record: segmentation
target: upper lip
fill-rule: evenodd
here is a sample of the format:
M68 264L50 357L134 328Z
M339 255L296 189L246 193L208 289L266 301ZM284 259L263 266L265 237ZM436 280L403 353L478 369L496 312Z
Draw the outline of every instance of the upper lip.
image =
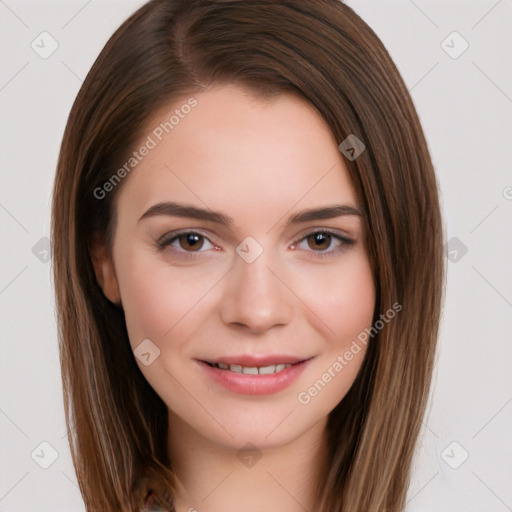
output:
M262 367L274 364L295 364L306 360L310 358L301 358L296 356L292 356L284 354L254 355L244 354L246 355L230 356L223 356L218 358L208 359L204 359L203 361L216 364L220 363L224 363L229 365L236 364L247 367Z

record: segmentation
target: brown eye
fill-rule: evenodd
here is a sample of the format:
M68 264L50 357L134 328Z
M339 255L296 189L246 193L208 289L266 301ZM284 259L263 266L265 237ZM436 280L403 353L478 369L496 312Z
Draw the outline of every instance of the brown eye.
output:
M354 240L348 238L340 234L322 229L313 231L303 236L295 242L293 243L292 247L294 250L299 249L308 252L316 258L320 258L340 255L350 247L354 245Z
M200 250L204 243L204 238L202 235L195 233L186 233L176 237L179 241L180 247L187 251L195 251Z
M308 245L311 249L318 250L324 250L330 247L332 236L328 233L319 232L311 234L307 237Z
M168 233L155 242L155 246L160 250L168 252L174 256L196 256L208 251L210 249L217 249L215 245L210 241L208 237L199 232L182 230Z

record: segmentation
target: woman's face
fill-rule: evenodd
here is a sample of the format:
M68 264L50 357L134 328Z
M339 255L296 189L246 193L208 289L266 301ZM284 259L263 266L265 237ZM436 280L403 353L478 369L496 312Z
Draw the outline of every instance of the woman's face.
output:
M108 298L124 308L130 342L141 372L168 407L171 421L193 430L205 439L237 449L249 442L261 449L285 445L326 421L327 415L349 391L363 360L365 345L352 342L372 321L375 298L374 282L364 244L364 225L344 161L330 130L314 108L289 94L266 102L234 86L219 86L194 95L195 101L185 98L154 118L137 148L137 165L126 177L116 199L117 221L113 242L113 265L107 257L95 259L98 278Z

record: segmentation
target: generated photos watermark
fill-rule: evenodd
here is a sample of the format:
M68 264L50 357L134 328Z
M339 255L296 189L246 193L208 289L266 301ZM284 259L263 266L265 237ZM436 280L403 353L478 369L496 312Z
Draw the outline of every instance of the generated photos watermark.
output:
M298 393L297 398L300 404L305 405L309 404L313 398L317 396L353 359L362 349L361 344L366 346L370 338L374 336L391 320L395 317L398 312L402 310L402 305L396 302L385 313L380 315L380 319L376 321L370 329L366 328L353 340L349 348L343 354L339 354L336 359L326 370L319 379L317 379L308 389Z
M139 149L133 152L123 165L105 182L100 187L96 187L93 192L94 197L99 200L103 199L145 158L163 139L168 134L187 116L198 103L194 97L190 97L187 101L178 108L176 108L168 120L161 123L153 129Z

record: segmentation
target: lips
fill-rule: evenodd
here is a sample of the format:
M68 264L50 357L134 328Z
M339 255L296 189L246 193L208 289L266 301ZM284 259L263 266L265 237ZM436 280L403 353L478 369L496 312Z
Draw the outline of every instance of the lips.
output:
M273 355L251 355L229 356L208 360L196 360L200 368L214 381L233 392L248 395L264 395L276 393L288 387L304 370L312 358L302 358L281 354Z
M215 364L223 363L229 365L233 364L248 367L262 367L270 365L287 364L292 365L309 359L308 357L302 358L295 356L283 354L255 355L252 355L244 354L246 355L231 356L227 356L211 359L203 359L204 362Z
M292 366L307 360L307 358L302 359L298 357L283 354L265 355L247 355L228 356L212 360L203 360L206 364L219 369L249 375L266 375L278 373Z

